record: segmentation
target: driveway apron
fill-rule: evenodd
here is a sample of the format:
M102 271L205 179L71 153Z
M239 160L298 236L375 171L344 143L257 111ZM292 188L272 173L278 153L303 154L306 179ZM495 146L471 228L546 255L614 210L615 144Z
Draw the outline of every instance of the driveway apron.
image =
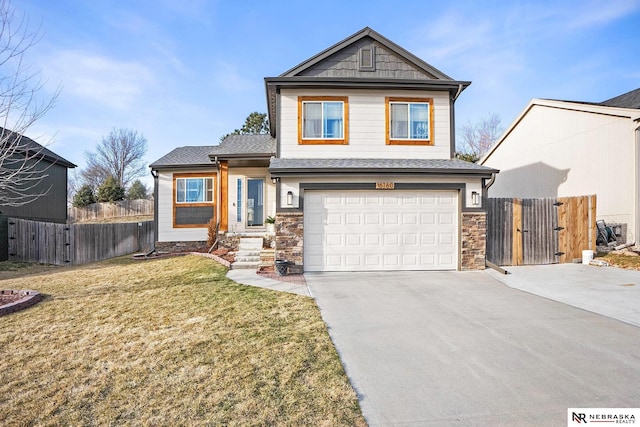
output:
M566 425L567 408L586 407L639 407L640 400L640 328L560 303L507 287L485 272L374 272L370 273L314 273L305 275L349 377L358 395L361 407L369 425L515 425L548 426Z

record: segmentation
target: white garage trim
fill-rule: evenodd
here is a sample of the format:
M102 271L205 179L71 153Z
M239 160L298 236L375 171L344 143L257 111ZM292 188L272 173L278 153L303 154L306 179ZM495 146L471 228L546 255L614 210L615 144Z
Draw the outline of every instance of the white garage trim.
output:
M304 271L364 271L387 270L456 270L458 266L458 222L459 212L458 191L412 190L385 191L341 190L306 190L304 197Z

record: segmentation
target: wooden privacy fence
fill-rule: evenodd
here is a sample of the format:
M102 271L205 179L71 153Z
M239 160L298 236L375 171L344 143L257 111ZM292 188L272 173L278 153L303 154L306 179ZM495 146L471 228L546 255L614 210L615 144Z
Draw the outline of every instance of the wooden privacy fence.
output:
M527 265L561 263L566 263L582 257L582 250L588 249L595 250L596 246L596 195L572 197L527 199L505 198L488 198L487 203L487 237L486 260L498 265Z
M68 210L68 217L70 222L76 222L117 217L150 215L154 215L154 200L138 199L136 200L124 200L112 203L95 203L83 208L70 207Z
M59 224L9 218L8 223L8 250L9 260L60 265L78 265L151 249L154 243L154 225L153 221L134 223L86 224Z

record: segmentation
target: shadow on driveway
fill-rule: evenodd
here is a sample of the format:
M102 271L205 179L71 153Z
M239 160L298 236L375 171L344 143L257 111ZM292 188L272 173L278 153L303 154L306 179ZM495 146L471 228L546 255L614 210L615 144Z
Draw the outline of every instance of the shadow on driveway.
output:
M636 407L640 399L640 328L507 287L485 272L416 272L376 273L313 273L305 275L350 379L359 397L364 415L370 425L449 425L457 423L468 425L566 425L567 407Z
M487 270L488 273L508 286L517 289L610 317L640 327L640 272L612 267L600 267L578 264L556 264L553 265L506 267L510 274L505 275L492 270Z

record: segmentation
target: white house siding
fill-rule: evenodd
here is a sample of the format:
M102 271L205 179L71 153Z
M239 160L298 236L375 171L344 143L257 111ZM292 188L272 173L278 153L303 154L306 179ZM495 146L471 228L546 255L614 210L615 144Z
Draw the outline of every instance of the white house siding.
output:
M306 90L282 89L280 101L280 158L411 158L450 159L450 121L448 92L414 91L340 90ZM348 96L349 116L348 145L298 145L298 96ZM386 145L385 131L385 97L421 97L434 98L434 146L399 145Z
M190 241L207 241L207 228L173 228L173 172L164 172L159 172L158 183L158 210L156 214L158 222L158 235L156 241L161 242ZM184 170L175 171L175 173L198 173L216 175L216 170L204 171L200 169Z
M634 240L636 190L634 124L629 118L538 105L534 105L483 164L501 170L489 192L489 197L519 197L523 198L575 196L597 194L597 217L611 223L628 223L629 239Z
M482 195L482 180L478 178L436 177L430 178L418 176L403 176L402 178L392 179L364 175L360 176L351 176L347 177L341 176L319 177L291 178L281 178L281 182L280 207L287 208L299 208L299 186L300 182L309 183L374 183L378 180L385 181L392 181L396 183L424 183L437 185L438 184L465 184L466 192L466 197L463 206L471 208L478 208L482 206L472 206L472 200L471 193L475 191ZM287 191L293 192L293 205L287 205ZM395 191L393 190L378 190L381 191Z
M255 230L255 227L246 227L246 200L247 178L265 178L265 216L275 216L276 192L275 186L272 182L267 168L230 168L228 175L228 227L229 231L239 232L249 230ZM237 184L238 178L242 180L242 205L241 221L237 221L237 205L238 189Z

